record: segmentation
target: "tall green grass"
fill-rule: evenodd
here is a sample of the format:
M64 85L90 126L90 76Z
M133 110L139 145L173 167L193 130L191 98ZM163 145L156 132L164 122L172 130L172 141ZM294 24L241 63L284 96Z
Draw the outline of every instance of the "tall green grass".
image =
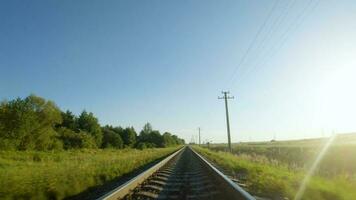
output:
M253 194L260 196L268 197L274 199L285 199L283 198L293 199L305 175L305 171L301 170L294 170L287 167L289 166L276 165L246 156L240 156L229 153L212 151L204 148L194 147L198 152L223 169L230 175L236 176L238 178L246 185L246 189ZM318 176L314 176L309 183L302 199L305 200L351 200L356 198L356 181L354 177L337 176L328 179Z
M172 152L178 147L167 148L138 150L134 149L114 150L82 150L54 152L41 152L31 151L27 152L11 151L0 151L0 199L60 199L77 194L91 187L100 185L117 177L124 175Z

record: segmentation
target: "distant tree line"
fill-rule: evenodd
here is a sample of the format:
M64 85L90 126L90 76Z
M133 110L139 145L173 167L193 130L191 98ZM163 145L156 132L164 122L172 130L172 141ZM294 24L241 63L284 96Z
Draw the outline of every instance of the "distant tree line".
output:
M138 134L133 127L129 127L123 128L119 126L115 127L110 125L102 126L92 112L83 111L78 117L68 110L64 112L57 107L54 102L46 100L33 94L23 99L19 98L9 101L2 101L0 104L0 149L33 150L69 149L90 148L114 148L118 149L125 148L137 148L142 149L156 147L166 147L184 144L184 140L168 132L161 134L158 130L153 130L151 125L148 122Z

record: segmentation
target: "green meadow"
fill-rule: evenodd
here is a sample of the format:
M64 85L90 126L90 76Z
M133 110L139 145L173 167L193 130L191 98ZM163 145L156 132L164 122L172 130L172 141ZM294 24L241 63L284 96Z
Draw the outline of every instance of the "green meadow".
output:
M228 175L238 180L243 187L251 193L258 196L274 199L294 199L301 184L310 167L317 156L326 139L315 139L311 140L288 141L278 142L262 142L233 144L233 154L225 152L227 146L222 144L210 146L210 149L198 147L193 147L199 152L215 164ZM309 200L351 200L356 198L356 145L353 144L356 135L343 135L336 138L317 167L315 172L306 186L302 199Z
M310 139L281 141L259 142L250 142L233 144L232 153L243 157L248 157L252 160L254 160L267 163L271 165L286 167L292 170L308 170L316 159L324 145L327 142L328 138L319 138L315 139ZM316 170L315 173L320 176L330 178L340 176L348 177L351 179L356 177L356 161L355 157L356 153L356 134L338 134L335 138ZM222 144L215 144L210 148L216 151L226 151L226 145Z
M169 148L160 148L140 150L134 149L125 149L121 150L107 149L86 149L62 151L51 152L35 151L0 151L0 199L60 199L80 193L91 187L102 185L103 183L124 175L149 163L165 156L175 151L178 147L171 147Z

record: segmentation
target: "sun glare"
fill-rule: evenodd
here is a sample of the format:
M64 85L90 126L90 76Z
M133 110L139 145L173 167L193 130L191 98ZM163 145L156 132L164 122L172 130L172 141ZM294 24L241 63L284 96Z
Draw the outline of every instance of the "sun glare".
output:
M294 199L295 200L301 200L306 189L310 180L318 166L320 162L329 149L329 148L333 142L336 136L336 135L333 134L325 144L322 149L319 153L316 159L313 163L311 167L308 171L308 172L305 176L302 182Z
M356 91L355 93L356 79L355 77L356 73L356 67L344 67L340 66L340 67L324 72L321 76L320 84L317 88L316 94L317 106L317 113L316 115L321 126L321 128L330 129L336 129L345 132L355 130L356 126L351 120L356 112Z

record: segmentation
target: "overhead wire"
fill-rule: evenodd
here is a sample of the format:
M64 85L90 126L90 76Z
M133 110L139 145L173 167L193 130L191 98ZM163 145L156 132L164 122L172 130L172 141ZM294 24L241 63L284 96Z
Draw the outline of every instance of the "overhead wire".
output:
M283 23L285 21L287 14L288 16L288 11L292 9L295 4L296 0L291 0L293 1L288 1L288 2L283 9L283 10L274 22L271 27L267 34L265 36L260 44L261 44L257 50L255 51L259 51L263 52L266 47L267 42L266 42L270 37L274 35L274 34L279 28Z
M230 79L228 82L228 86L234 81L236 73L239 71L242 65L248 56L252 48L255 44L260 35L265 27L266 27L267 23L271 17L277 6L280 0L275 0L275 1L271 9L267 15L267 16L259 28L251 42L241 58L238 64L234 69Z
M258 68L257 67L263 64L268 63L266 62L277 53L285 43L288 38L289 38L291 31L296 30L304 21L309 14L316 8L320 1L320 0L315 1L311 0L306 4L308 5L304 6L302 10L289 25L286 30L282 33L280 42L278 42L274 45L272 46L272 50L268 52L270 54L268 54L261 59L256 64L252 66L248 72L246 72L245 76L238 80L239 82L235 83L233 86L237 84L237 83L241 83L247 76L249 74L252 72L257 72ZM312 3L315 2L314 4Z
M305 10L303 14L303 15L300 16L298 21L293 28L293 26L290 26L289 30L282 35L282 39L280 43L279 43L280 45L276 47L277 50L272 52L273 54L273 55L283 46L287 40L292 34L287 34L293 31L295 32L305 20L316 8L319 5L320 1L321 0L316 0L314 4L313 3L313 0L310 0L309 4L310 6L309 11Z
M292 0L294 1L290 1L285 5L284 10L284 11L280 13L276 19L275 19L270 28L264 36L262 40L260 42L255 51L256 56L255 56L254 60L256 64L257 63L261 60L261 54L263 54L263 52L266 46L267 41L280 26L286 17L288 13L288 10L292 9L296 0ZM240 76L240 79L243 79L248 73L246 72L250 71L247 68L247 71L243 71Z

